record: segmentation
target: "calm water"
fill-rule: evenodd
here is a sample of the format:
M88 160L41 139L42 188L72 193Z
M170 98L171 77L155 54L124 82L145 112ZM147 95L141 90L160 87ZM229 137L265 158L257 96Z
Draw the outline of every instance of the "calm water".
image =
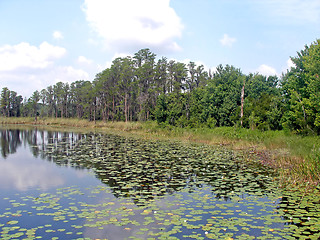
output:
M302 221L292 222L302 217L290 218L287 208L293 203L290 197L284 198L277 188L272 171L255 163L247 163L230 151L199 145L189 145L172 142L143 141L138 139L92 133L55 132L35 129L12 129L0 126L0 239L84 239L175 239L244 239L260 237L260 239L286 238L295 234L318 235L317 227L313 232L298 226ZM315 215L309 215L308 221L314 226L319 218Z

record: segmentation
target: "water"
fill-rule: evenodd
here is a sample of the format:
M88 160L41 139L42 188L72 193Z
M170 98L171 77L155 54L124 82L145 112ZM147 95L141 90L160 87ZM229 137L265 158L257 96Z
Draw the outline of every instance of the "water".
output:
M299 234L316 236L318 233L316 220L320 219L314 214L308 219L316 228L313 232L298 225L305 221L301 216L287 217L288 207L293 202L281 197L283 193L278 189L273 171L256 163L244 162L241 157L230 151L202 145L190 145L172 142L147 141L131 138L95 133L55 132L33 128L25 129L11 129L7 127L0 127L0 239L81 239L85 238L90 239L211 239L285 238Z

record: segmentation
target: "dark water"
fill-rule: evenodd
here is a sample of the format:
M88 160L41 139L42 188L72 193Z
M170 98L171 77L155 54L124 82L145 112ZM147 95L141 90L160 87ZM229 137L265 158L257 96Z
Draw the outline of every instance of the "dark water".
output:
M308 212L301 216L297 216L297 211L290 211L290 206L295 204L291 195L284 197L277 187L274 174L271 170L256 163L248 163L231 151L200 145L189 145L172 142L146 141L112 135L93 133L56 132L41 130L35 128L23 129L11 129L7 127L0 127L0 239L7 239L194 239L269 239L298 238L303 235L317 237L319 233L317 222L319 218L316 213L318 206L315 201L311 212L305 205L302 210Z

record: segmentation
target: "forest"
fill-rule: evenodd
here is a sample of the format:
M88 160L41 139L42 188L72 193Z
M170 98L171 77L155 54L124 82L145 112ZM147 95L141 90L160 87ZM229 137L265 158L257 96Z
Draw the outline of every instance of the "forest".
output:
M213 71L206 71L203 65L198 66L192 61L186 64L163 57L159 58L147 48L140 50L132 56L115 59L110 67L96 74L94 81L76 80L72 84L60 82L39 91L34 91L31 97L27 99L4 86L0 86L1 90L0 103L0 115L6 117L27 117L42 118L46 117L87 119L91 121L156 121L163 126L171 125L179 127L200 128L204 127L211 128L225 126L237 126L245 128L265 130L285 130L302 134L320 134L320 38L297 52L296 56L290 58L295 65L280 76L264 76L258 73L243 74L240 69L230 65L220 65Z

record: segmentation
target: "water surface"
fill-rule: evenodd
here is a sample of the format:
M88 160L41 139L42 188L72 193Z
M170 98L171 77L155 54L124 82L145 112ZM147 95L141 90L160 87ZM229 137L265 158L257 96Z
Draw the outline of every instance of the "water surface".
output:
M288 239L303 236L319 236L319 217L317 213L319 206L315 199L307 201L313 204L307 206L294 199L291 194L284 195L277 187L275 175L273 171L255 162L245 162L241 157L232 151L201 145L196 145L165 141L149 141L97 133L80 133L47 131L34 128L24 129L11 129L7 127L0 127L0 239L84 239L256 239ZM295 207L299 202L300 213Z

